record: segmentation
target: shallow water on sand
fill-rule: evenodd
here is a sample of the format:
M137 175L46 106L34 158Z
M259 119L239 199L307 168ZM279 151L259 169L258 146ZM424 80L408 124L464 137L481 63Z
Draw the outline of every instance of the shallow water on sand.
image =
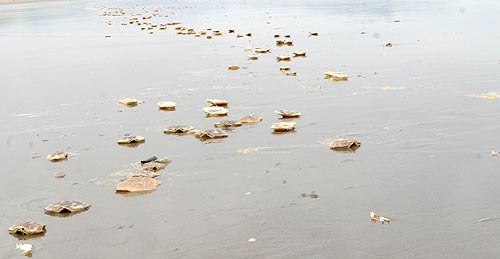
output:
M9 225L26 218L47 224L46 235L25 241L34 245L34 258L376 258L497 257L500 227L499 157L491 157L490 150L500 150L499 100L487 100L470 96L490 92L500 92L499 3L495 1L376 1L293 1L268 3L248 1L140 1L106 1L104 6L125 8L125 17L103 17L100 4L84 1L60 1L0 6L0 92L4 98L0 104L0 153L3 158L0 207L0 254L2 258L24 258L14 247L18 240L6 232ZM165 136L161 129L174 124L189 124L206 130L221 119L204 117L205 98L228 99L231 120L251 113L263 116L263 122L234 129L226 140L201 142L192 136ZM113 189L120 177L114 174L151 155L170 157L173 161L158 178L163 183L153 192L141 195L119 195ZM133 25L121 26L130 13L146 13L142 7L158 8L165 17L152 18L156 22L179 21L198 30L210 27L224 31L223 36L210 39L176 35L172 27L150 35ZM80 199L92 204L90 210L71 217L53 217L42 213L46 204L65 199ZM279 121L273 111L282 108L302 111L295 133L271 135L270 124ZM308 57L287 62L298 75L292 78L281 73L274 56L295 51L307 51ZM337 137L357 138L363 145L354 153L332 152L326 143ZM126 133L145 136L147 142L135 148L116 145L116 140ZM244 46L272 48L272 53L260 56L259 61L248 61ZM61 148L70 153L68 161L49 163L44 156ZM342 71L349 75L347 83L324 80L323 71ZM276 47L273 34L290 34L294 47ZM371 210L393 219L389 225L372 224L368 216ZM117 100L128 96L146 102L132 109L118 105ZM157 111L157 101L177 101L176 112ZM239 33L253 32L253 37L238 38L225 32L231 27ZM65 172L65 179L54 179L55 172ZM228 65L240 65L241 70L227 71ZM314 192L320 196L316 199L300 196ZM319 37L308 37L308 31L319 31ZM393 48L382 47L385 42L393 42Z

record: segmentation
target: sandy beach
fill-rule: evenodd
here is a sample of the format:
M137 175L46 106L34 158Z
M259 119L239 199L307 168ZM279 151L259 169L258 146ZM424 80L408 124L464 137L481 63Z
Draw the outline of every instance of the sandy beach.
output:
M2 169L0 209L0 258L26 258L15 244L33 244L33 258L492 258L499 257L500 209L499 173L500 127L497 120L500 103L499 3L495 1L297 1L105 1L0 1L0 67L1 75L0 134ZM129 177L152 177L161 183L144 192L128 193L116 192ZM34 236L9 234L8 228L26 219L46 225L46 234ZM55 202L78 200L91 206L76 213L45 213ZM263 120L234 127L214 128L225 120L237 121L248 114L258 116ZM227 99L226 116L207 116L207 111L217 110L206 99ZM141 162L154 156L172 161L163 169L152 169ZM336 139L359 140L359 148L330 149ZM185 134L165 134L170 126L192 126L195 130ZM116 142L129 135L145 137L143 142L125 146ZM65 151L68 158L53 162L46 157L57 151ZM275 112L283 109L301 114L297 117L283 119ZM223 130L228 137L209 139L214 129ZM161 102L175 103L175 109L158 109ZM277 126L295 126L288 131L273 132ZM125 98L135 99L138 105L127 107Z

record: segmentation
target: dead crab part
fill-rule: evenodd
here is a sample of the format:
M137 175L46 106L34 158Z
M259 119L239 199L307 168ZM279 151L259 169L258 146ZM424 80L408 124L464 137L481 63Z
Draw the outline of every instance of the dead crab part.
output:
M81 201L62 201L48 205L45 209L45 213L69 213L83 211L88 209L91 205L85 202Z
M175 126L171 126L163 130L164 133L167 134L184 134L189 132L190 131L196 129L192 126L188 125L173 125Z
M8 228L9 233L13 234L28 235L33 235L42 234L46 232L46 230L45 225L37 222L31 221L23 221L17 223L13 225Z
M295 71L286 71L285 75L290 76L296 76L297 74L297 72Z
M276 59L278 62L283 61L291 61L291 56L287 55L278 55L277 57L276 55Z
M162 163L154 161L153 162L149 162L144 164L142 164L142 169L146 171L150 171L155 172L161 170L165 168L167 164L166 163Z
M159 173L153 172L139 172L135 173L131 173L127 175L126 174L126 179L130 179L134 177L145 177L154 178L160 175Z
M324 72L325 78L330 79L332 79L336 81L344 81L348 80L348 76L345 74L341 72L336 72L326 71L328 72Z
M221 99L206 99L207 102L215 106L227 106L229 102L229 101Z
M249 55L248 58L250 60L258 60L259 57L256 55Z
M302 114L299 112L295 111L291 111L284 109L279 109L281 110L276 110L275 113L281 116L283 117L281 118L293 118L298 117Z
M302 52L297 51L293 52L294 57L306 57L306 52Z
M225 131L217 129L208 129L210 130L201 131L196 135L198 138L205 139L225 138L229 136L228 135Z
M258 53L270 53L270 49L268 48L255 48L255 52Z
M57 151L53 153L47 155L47 159L50 161L56 162L54 161L59 161L67 159L68 155L67 152L61 151Z
M359 141L352 139L348 139L338 138L340 139L336 139L329 144L330 148L330 149L337 150L354 150L360 147L361 143Z
M129 135L125 135L125 136L117 141L118 144L130 144L141 143L145 142L145 138L141 136Z
M390 219L383 216L377 215L375 212L371 211L370 213L370 217L372 221L377 222L381 222L382 224L386 223L390 223Z
M116 192L136 192L151 191L157 188L161 183L161 181L148 177L132 177L132 178L125 180L121 182L116 185Z
M221 121L214 124L214 127L219 128L227 128L238 127L242 125L243 124L239 121L229 120L224 120L226 121Z
M280 71L288 71L292 68L289 66L282 66L281 68L280 66Z
M166 102L158 102L158 105L159 109L164 110L175 110L176 108L176 103L174 102L168 101L164 101Z
M203 110L207 115L208 116L224 116L228 114L228 110L222 107L217 106L214 106L210 107L204 107Z
M271 126L271 130L272 128L274 132L281 132L292 131L294 130L296 126L296 122L277 122L279 123L275 123Z
M384 47L391 47L394 45L390 42L386 43L385 42Z
M238 121L242 123L254 123L262 121L262 118L258 116L254 115L249 115L241 117Z
M228 66L228 70L238 70L241 68L237 65L230 65L232 66Z
M320 34L317 32L309 32L309 36L317 36Z
M117 102L122 105L131 107L133 106L137 106L139 102L138 100L130 98L124 98L126 99L122 99Z

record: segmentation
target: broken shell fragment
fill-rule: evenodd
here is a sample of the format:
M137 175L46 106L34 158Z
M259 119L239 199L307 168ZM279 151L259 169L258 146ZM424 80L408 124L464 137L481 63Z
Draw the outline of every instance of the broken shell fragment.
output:
M300 52L297 51L293 52L294 57L306 57L306 52Z
M277 46L281 46L285 44L286 40L280 39L278 40L276 40L276 44Z
M354 150L360 147L361 143L359 141L352 139L348 139L338 138L340 139L336 139L329 144L330 149L337 150L345 150L349 151L350 150Z
M171 126L163 130L164 133L167 134L183 134L195 129L193 126L187 125L173 125L175 126Z
M289 66L282 66L281 68L280 66L280 71L288 71L292 68Z
M296 76L297 74L297 72L295 71L287 71L285 74L285 75L290 76Z
M253 48L250 46L245 46L244 49L244 51L249 51Z
M232 66L228 66L228 70L238 70L241 68L239 66L235 65L230 65Z
M214 106L210 107L204 107L203 110L207 115L208 116L223 116L228 114L228 110L222 107L217 106Z
M144 164L142 164L142 169L146 171L149 171L154 172L159 171L165 168L167 164L166 163L162 163L154 161L153 162L149 162Z
M257 53L270 53L270 49L268 48L256 48L255 51Z
M394 45L392 43L388 42L389 43L385 43L384 46L385 47L391 47Z
M235 29L228 29L228 33L235 33Z
M44 209L46 213L70 213L83 211L88 209L91 205L85 202L81 201L59 201L61 202L54 203L49 205Z
M47 159L54 162L63 160L67 159L68 155L67 152L61 151L57 151L48 155L47 154Z
M274 34L274 38L279 38L281 36L278 34Z
M249 244L250 243L253 243L257 241L255 238L252 238L248 239Z
M390 223L390 219L383 216L378 215L372 211L370 213L370 217L373 222L381 222L382 224L386 223Z
M129 98L124 98L126 99L122 99L117 102L120 104L126 106L131 106L129 107L137 106L139 101L135 99Z
M59 173L55 173L54 176L56 178L64 178L65 176L65 174L61 172L57 172Z
M226 121L221 121L214 124L214 127L219 128L227 128L238 127L242 125L243 124L239 121L229 120L224 120Z
M296 126L296 122L278 122L280 123L276 123L272 124L271 129L273 129L274 132L279 132L292 131L294 130Z
M336 72L326 71L328 72L324 72L325 78L330 79L330 78L336 81L344 81L348 80L348 76L345 74L341 72Z
M137 173L131 173L125 176L125 179L130 179L134 177L145 177L154 178L160 175L159 173L153 172L139 172Z
M283 61L289 61L291 60L291 56L285 55L279 55L275 57L277 58L276 59L278 62Z
M148 177L132 177L132 178L125 180L121 182L116 185L116 192L137 192L150 191L156 189L161 183L161 181Z
M299 112L295 111L291 111L283 109L279 109L281 110L276 110L275 113L281 116L283 117L281 118L293 118L298 117L302 114Z
M249 55L248 58L250 60L258 60L258 56L256 55Z
M31 257L32 255L32 250L33 246L30 244L25 244L20 243L16 244L16 250L21 250L23 255L26 256Z
M317 32L309 32L309 36L317 36L320 34Z
M164 101L166 102L158 102L158 105L159 109L164 110L175 110L176 108L176 103L174 102L168 101Z
M206 99L207 102L215 106L227 106L229 102L229 101L221 99Z
M46 230L45 225L37 222L31 221L24 221L16 223L8 228L9 233L13 234L30 235L42 234L46 232Z
M145 138L141 136L129 135L125 135L125 136L117 141L118 144L128 144L141 143L145 142Z
M228 135L225 131L217 129L208 129L210 130L201 131L196 134L196 137L203 139L211 139L220 138L224 138L228 137Z
M239 119L239 122L244 123L254 123L262 121L262 118L258 116L254 115L246 115L248 116L244 116Z
M247 37L251 37L252 35L252 33L247 33L246 35Z

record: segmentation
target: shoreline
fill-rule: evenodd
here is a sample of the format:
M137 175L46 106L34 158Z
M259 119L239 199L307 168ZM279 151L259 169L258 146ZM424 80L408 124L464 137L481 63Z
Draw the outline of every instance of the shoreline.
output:
M51 2L56 0L0 0L0 5L18 4L30 3L47 2Z

